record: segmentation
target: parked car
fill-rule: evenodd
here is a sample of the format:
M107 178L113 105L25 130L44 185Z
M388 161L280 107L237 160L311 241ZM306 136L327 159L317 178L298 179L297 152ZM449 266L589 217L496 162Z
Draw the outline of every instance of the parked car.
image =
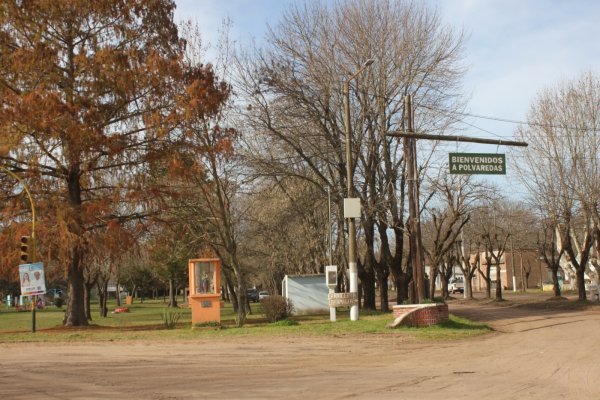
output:
M54 298L62 297L63 293L63 291L59 288L53 288L49 290L46 292Z
M268 298L270 296L268 292L266 291L260 291L259 294L259 300L262 300Z
M248 301L253 302L259 302L259 293L257 289L251 288L253 289L247 289L247 297Z
M462 293L464 293L464 281L461 275L453 278L452 277L448 284L448 292L453 294L457 292Z

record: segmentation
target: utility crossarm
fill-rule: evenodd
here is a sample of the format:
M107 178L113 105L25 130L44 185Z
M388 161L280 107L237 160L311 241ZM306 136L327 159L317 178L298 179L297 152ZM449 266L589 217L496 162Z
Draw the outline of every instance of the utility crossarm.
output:
M397 131L399 132L391 132L386 134L386 136L395 137L401 137L419 139L424 139L444 141L465 142L510 146L526 147L529 145L525 142L513 141L466 137L466 136L437 135L419 133L405 132Z

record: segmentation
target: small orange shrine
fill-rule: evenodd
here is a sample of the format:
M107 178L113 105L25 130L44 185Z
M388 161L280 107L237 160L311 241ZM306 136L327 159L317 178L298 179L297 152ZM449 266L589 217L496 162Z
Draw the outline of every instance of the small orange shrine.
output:
M198 323L215 321L220 322L221 295L220 290L220 260L216 258L202 258L198 259L189 259L189 303L192 310L192 325Z

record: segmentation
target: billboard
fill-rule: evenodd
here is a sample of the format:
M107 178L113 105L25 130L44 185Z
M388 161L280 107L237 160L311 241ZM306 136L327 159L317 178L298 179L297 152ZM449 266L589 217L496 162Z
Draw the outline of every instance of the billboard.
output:
M19 265L19 271L21 287L21 294L25 296L32 296L46 293L45 277L44 272L44 267L42 262L36 262L38 263L24 264Z

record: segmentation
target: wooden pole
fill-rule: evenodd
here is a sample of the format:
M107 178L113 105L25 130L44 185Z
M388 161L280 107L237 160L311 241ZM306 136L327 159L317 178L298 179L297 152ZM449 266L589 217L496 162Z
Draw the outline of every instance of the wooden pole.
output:
M475 138L463 136L441 135L436 135L410 132L403 132L399 131L397 132L391 132L386 134L386 136L416 139L423 139L443 141L464 142L509 146L526 147L529 145L526 142L499 140L480 138Z
M420 303L425 299L424 282L424 274L422 258L423 253L422 246L420 226L419 205L419 184L416 151L416 142L415 138L405 137L404 143L407 167L408 181L409 224L410 230L409 243L411 251L411 261L415 294L415 303ZM405 96L405 110L407 121L407 127L409 132L413 132L413 112L411 95Z

